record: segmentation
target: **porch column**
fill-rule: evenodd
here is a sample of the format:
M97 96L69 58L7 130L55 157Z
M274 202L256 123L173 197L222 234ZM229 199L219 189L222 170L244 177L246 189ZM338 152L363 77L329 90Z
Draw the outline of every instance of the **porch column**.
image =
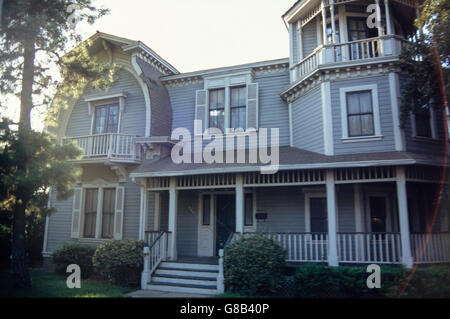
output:
M382 36L382 27L380 23L379 23L381 20L381 13L380 0L375 0L376 8L376 20L377 24L378 34L379 37Z
M244 230L244 197L243 178L242 174L236 174L236 183L235 188L236 188L235 192L236 192L235 198L236 202L236 232L239 233L243 234Z
M331 18L332 36L332 42L333 44L336 43L336 36L335 19L334 4L334 0L330 0L330 6Z
M146 178L145 180L141 182L140 189L141 200L140 207L140 225L139 236L140 240L145 240L145 234L147 222L147 213L148 207L147 209L148 197L148 193L147 189Z
M176 177L170 177L169 196L169 206L168 227L168 231L172 233L170 234L169 247L169 255L171 260L177 260L176 240L177 218L177 206L178 192L176 188Z
M323 44L327 44L326 26L326 13L325 0L322 0L322 15L323 33Z
M408 210L407 199L406 180L405 171L404 167L396 167L396 175L397 195L399 215L400 231L401 242L402 252L402 259L401 261L404 266L408 268L413 268L413 259L411 251L410 234L409 223Z
M327 170L326 175L326 184L327 206L328 235L328 266L338 266L337 239L337 221L336 214L337 210L336 199L336 194L334 178L334 170Z
M392 35L392 29L390 13L389 4L389 0L384 0L385 9L386 21L386 25L387 35Z

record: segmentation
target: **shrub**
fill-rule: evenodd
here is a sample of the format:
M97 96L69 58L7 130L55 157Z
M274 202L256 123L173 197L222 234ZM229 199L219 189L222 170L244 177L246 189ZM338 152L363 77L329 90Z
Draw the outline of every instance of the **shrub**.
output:
M112 283L124 285L135 285L139 283L143 262L143 251L144 243L143 241L127 239L128 240L114 240L108 241L102 244L97 248L93 257L93 263L96 270L102 275L109 279Z
M418 268L411 278L411 280L406 287L404 295L408 297L431 298L448 298L450 295L450 265L437 265L435 266L427 266L422 268Z
M54 252L52 256L55 267L55 272L62 275L66 275L66 270L68 265L72 264L76 264L80 266L81 272L81 277L86 278L90 277L93 273L93 269L92 258L95 251L95 247L88 246L76 243L72 244L65 244L59 249Z
M285 252L282 247L272 240L257 235L247 238L242 238L235 242L226 248L224 259L224 268L225 286L228 292L238 293L242 295L254 296L257 295L264 296L276 294L282 287L284 281L283 268L285 265Z
M381 266L381 288L375 288L371 289L367 287L366 280L370 274L366 272L366 267L350 267L346 266L334 267L330 267L317 264L308 264L303 266L299 267L294 277L294 289L296 297L311 298L350 298L373 297L383 297L394 296L398 292L399 288L405 281L405 271L402 267L394 266Z

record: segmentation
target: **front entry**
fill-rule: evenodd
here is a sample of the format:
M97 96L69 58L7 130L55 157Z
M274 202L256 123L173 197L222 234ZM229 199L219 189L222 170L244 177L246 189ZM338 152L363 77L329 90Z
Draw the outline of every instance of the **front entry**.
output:
M230 234L234 232L236 227L235 210L235 194L217 194L216 197L216 252L223 247L227 240Z

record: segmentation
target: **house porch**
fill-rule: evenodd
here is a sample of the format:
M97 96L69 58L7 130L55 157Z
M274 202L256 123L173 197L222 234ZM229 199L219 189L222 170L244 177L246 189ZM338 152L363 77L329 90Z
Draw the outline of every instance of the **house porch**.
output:
M428 167L375 167L317 170L280 171L272 175L262 175L257 172L226 174L146 178L141 207L144 211L141 235L151 246L164 233L165 242L162 249L166 249L166 257L172 260L201 257L217 257L218 251L233 236L250 236L255 233L260 233L277 241L287 250L287 262L324 262L336 267L339 263L357 263L402 264L410 268L415 263L450 262L449 216L434 216L433 210L439 183L438 170Z

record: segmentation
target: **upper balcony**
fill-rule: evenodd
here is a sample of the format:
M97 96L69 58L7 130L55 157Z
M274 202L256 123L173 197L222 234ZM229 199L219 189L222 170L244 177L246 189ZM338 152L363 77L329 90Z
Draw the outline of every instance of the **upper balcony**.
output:
M291 83L299 83L318 69L329 68L336 69L374 63L392 62L396 60L407 42L406 40L415 34L414 20L418 14L418 1L411 0L304 0L298 2L283 16L285 23L289 25L290 39L290 61Z
M65 138L64 142L68 143L72 142L82 149L82 158L75 161L80 162L104 162L106 161L120 163L139 163L141 160L141 149L140 145L136 143L136 136L132 135L113 133L106 133L104 134L100 134Z
M300 81L319 68L339 64L361 63L379 60L381 61L385 58L395 57L399 55L407 41L396 35L382 36L343 43L320 45L311 53L299 62L290 67L293 82Z

